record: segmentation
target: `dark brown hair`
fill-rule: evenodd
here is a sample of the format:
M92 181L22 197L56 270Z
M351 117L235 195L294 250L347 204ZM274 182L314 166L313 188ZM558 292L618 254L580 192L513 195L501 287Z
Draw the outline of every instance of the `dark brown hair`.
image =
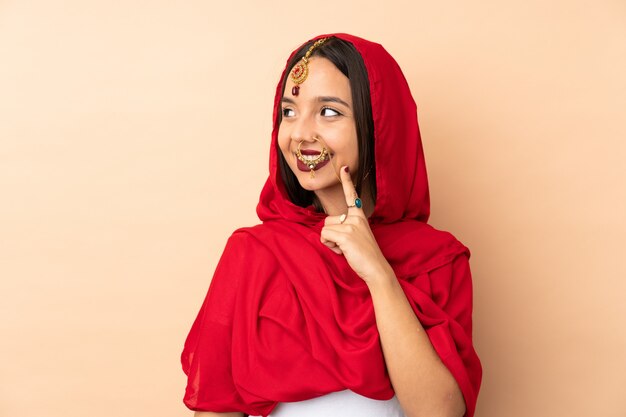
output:
M349 80L351 89L354 115L358 142L358 152L359 166L355 178L355 187L357 194L361 196L361 190L366 174L369 179L369 190L374 202L376 201L376 175L374 151L374 126L371 103L368 74L361 55L351 43L335 37L330 37L327 41L314 49L310 56L319 56L329 59ZM277 149L279 157L279 166L282 179L286 187L289 197L294 204L303 207L314 204L316 211L322 212L323 208L314 193L301 187L295 175L288 165L280 149ZM294 55L287 65L287 69L291 70L296 63L303 57L308 49L316 41L312 40L303 45ZM279 126L282 120L282 112L280 106L277 110L277 121ZM288 74L282 82L281 97L283 97Z

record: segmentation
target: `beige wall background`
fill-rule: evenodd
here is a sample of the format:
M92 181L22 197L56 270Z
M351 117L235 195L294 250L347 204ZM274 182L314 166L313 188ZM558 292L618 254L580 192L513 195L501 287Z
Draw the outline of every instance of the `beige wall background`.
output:
M0 416L189 416L182 402L185 380L178 360L183 342L204 297L226 239L235 228L258 223L255 208L267 171L274 87L290 50L314 35L341 30L382 43L401 64L416 100L430 178L432 205L431 225L451 232L471 248L475 292L474 337L485 371L476 416L626 416L626 282L625 256L626 214L626 3L622 1L358 1L307 3L216 1L1 1L0 6Z

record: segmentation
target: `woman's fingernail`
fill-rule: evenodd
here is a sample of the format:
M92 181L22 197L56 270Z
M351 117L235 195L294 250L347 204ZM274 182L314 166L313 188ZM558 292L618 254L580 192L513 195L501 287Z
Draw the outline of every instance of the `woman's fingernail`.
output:
M347 173L349 173L349 167L347 166L345 166L344 171Z

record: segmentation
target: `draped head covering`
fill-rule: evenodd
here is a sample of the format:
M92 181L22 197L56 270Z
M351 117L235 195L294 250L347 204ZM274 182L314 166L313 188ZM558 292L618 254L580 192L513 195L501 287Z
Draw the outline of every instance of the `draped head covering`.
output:
M388 400L394 395L382 352L372 300L367 286L344 259L319 241L326 214L315 210L314 206L302 207L291 202L281 177L277 141L283 81L291 69L285 66L276 89L269 160L269 176L262 190L257 208L260 224L235 230L228 239L199 312L186 339L181 357L182 366L188 380L183 401L190 410L221 412L240 411L246 414L267 416L279 402L299 401L346 389L373 399ZM482 376L482 366L472 344L472 282L469 264L470 250L450 233L438 230L427 224L430 212L428 182L415 105L406 80L396 61L380 44L342 33L318 35L310 40L333 36L351 43L362 57L367 71L374 126L376 199L369 223L381 251L392 267L413 309L437 353L457 381L466 402L466 416L473 416ZM289 61L304 44L290 54Z

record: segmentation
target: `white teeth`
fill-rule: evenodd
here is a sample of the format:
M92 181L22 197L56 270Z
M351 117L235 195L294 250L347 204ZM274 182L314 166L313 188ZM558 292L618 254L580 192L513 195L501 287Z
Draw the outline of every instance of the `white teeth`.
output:
M302 154L302 159L303 159L308 162L309 161L313 161L319 158L321 154L313 155L306 155ZM323 159L324 160L328 160L332 155L326 154ZM296 157L298 156L296 153Z

